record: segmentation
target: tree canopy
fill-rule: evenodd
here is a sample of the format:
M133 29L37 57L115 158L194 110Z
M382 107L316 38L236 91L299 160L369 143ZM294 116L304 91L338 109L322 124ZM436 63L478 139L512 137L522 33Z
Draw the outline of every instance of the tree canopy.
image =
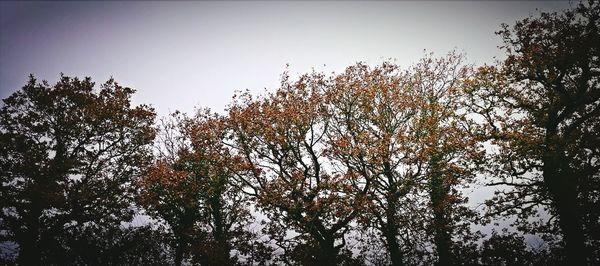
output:
M135 90L120 86L111 79L103 85L100 91L95 91L93 82L88 78L82 80L64 76L53 86L45 82L40 83L32 76L23 89L4 99L0 114L0 151L2 212L1 213L2 229L9 233L5 236L19 245L18 264L35 265L50 263L102 263L102 255L113 243L107 246L85 239L86 234L96 235L109 234L119 228L121 222L131 220L134 214L132 182L149 158L149 147L154 137L153 122L155 115L151 108L144 105L132 107L129 100Z
M561 13L542 13L499 28L506 58L489 65L469 65L465 55L453 51L443 56L428 54L410 67L402 67L389 60L375 66L359 62L338 73L312 72L294 79L285 71L277 88L260 96L244 92L235 96L223 115L200 107L192 114L176 112L157 121L152 106L131 104L134 90L111 80L97 87L91 79L62 76L54 85L31 77L24 87L2 101L0 112L0 260L3 264L38 265L488 265L600 265L600 54L600 3L589 0ZM477 188L493 192L486 199L468 199Z

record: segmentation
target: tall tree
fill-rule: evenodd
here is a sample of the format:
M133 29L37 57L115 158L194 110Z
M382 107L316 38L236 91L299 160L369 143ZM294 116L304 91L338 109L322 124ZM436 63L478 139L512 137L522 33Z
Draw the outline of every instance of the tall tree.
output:
M352 189L358 175L350 171L339 170L335 166L336 162L327 155L326 133L330 130L330 121L323 98L326 82L322 74L315 74L301 76L297 82L291 82L285 74L281 86L276 92L264 98L255 100L248 95L243 96L229 109L230 121L233 132L233 144L243 158L248 170L246 175L240 177L240 182L246 185L246 191L256 199L258 207L266 213L270 221L271 236L287 255L293 254L295 260L312 265L337 265L340 261L340 254L346 243L346 235L353 221L362 210L368 185L363 185L360 190Z
M118 229L121 222L130 220L133 216L131 183L148 159L148 148L154 137L153 122L155 115L150 107L143 105L132 107L129 99L135 90L118 85L111 79L103 85L99 91L94 89L94 84L90 78L81 79L62 76L56 84L51 86L46 82L38 83L32 75L28 83L19 91L4 99L0 113L0 175L1 227L19 247L18 263L22 265L38 265L49 262L52 257L61 255L50 251L58 245L69 261L60 263L94 263L102 252L79 237L84 231L93 231L99 234Z
M370 68L363 64L358 64L347 69L345 73L337 76L328 96L332 118L330 138L330 152L346 167L364 178L373 188L369 193L369 213L366 217L380 232L388 251L393 265L402 265L424 260L427 246L432 242L436 248L439 265L455 263L452 258L453 238L458 229L465 231L466 222L459 226L457 218L466 218L473 213L461 205L465 200L458 190L458 185L467 183L473 176L480 149L470 134L470 121L465 117L463 97L461 89L470 69L461 65L462 56L452 53L446 57L437 59L430 56L423 59L411 69L402 70L396 65L387 62L378 67ZM429 231L434 239L428 239Z
M149 216L166 222L172 235L172 245L174 265L181 265L182 261L189 255L190 245L194 240L196 223L203 219L202 204L199 185L193 173L185 168L186 162L180 159L180 153L189 149L189 142L182 133L181 123L184 119L180 113L174 113L170 119L165 118L160 120L157 138L157 148L158 154L155 162L146 169L144 175L139 179L137 184L140 190L137 202Z
M498 163L493 172L503 178L492 183L496 185L507 185L515 188L509 192L500 194L490 205L495 213L516 213L520 215L521 228L533 233L542 227L527 225L527 219L536 211L545 208L551 215L550 222L555 221L562 237L566 256L566 264L571 265L593 264L598 262L599 228L598 195L600 188L600 119L599 50L600 4L592 0L560 13L542 13L537 17L531 17L518 21L511 27L504 25L498 33L504 41L503 48L507 56L502 65L498 67L485 66L480 69L480 78L473 93L474 98L473 105L487 122L487 133L493 140L498 152L494 161Z
M422 213L419 209L423 203L423 197L413 197L421 191L418 187L419 180L422 176L422 165L412 155L417 153L421 148L413 127L417 117L415 93L407 88L406 75L394 65L387 63L372 70L362 63L352 66L335 78L335 82L328 93L328 102L332 120L328 138L330 155L340 161L343 166L356 175L359 182L369 182L373 189L369 191L368 203L363 220L378 230L390 256L393 265L403 265L415 258L416 244L427 242L414 240L419 236L426 236Z
M245 229L252 217L249 211L247 197L231 181L237 170L237 160L225 145L227 130L224 118L211 114L206 110L199 110L195 116L188 117L176 112L172 118L163 120L159 140L158 157L154 165L149 168L146 176L140 180L141 194L138 201L152 217L165 221L169 226L174 238L175 264L180 266L185 257L191 256L193 261L205 265L233 265L237 259L230 256L232 250L237 250L240 255L267 248L256 241L253 234ZM260 258L263 262L267 258Z
M475 212L466 206L467 198L459 191L462 187L470 184L478 171L484 154L484 150L475 134L476 125L467 110L467 98L464 92L473 73L470 67L463 65L463 55L451 53L445 57L439 58L426 57L410 70L410 88L418 93L417 101L418 119L414 128L423 148L419 154L419 158L426 167L424 171L429 200L428 204L432 215L431 227L438 258L436 265L453 265L461 263L456 254L472 240L473 235L469 227L471 222L476 220ZM461 241L455 244L454 239Z

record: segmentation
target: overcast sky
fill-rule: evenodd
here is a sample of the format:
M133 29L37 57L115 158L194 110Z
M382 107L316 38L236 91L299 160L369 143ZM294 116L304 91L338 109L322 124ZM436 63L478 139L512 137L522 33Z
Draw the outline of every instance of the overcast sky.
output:
M372 2L261 1L204 2L200 1L166 2L6 2L2 1L0 7L0 97L5 98L24 85L28 74L32 73L40 79L56 82L61 72L70 76L89 77L101 84L111 76L119 83L137 89L134 99L135 103L147 103L155 107L161 116L175 110L190 112L196 106L208 107L220 113L226 107L235 91L247 89L259 94L264 88L271 90L277 85L286 63L291 74L305 73L311 70L338 71L358 61L376 64L387 58L392 58L402 65L409 65L422 56L424 49L442 55L453 49L465 52L472 63L492 62L494 56L501 56L499 39L494 33L502 22L510 23L541 10L562 10L570 5L565 1L524 2L520 1L496 2L461 1L425 2L390 1Z

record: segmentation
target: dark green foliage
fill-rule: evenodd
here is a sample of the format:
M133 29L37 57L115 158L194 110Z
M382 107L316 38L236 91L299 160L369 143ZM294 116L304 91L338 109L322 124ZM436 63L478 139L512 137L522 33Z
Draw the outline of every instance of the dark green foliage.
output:
M79 248L78 238L86 234L110 234L118 231L121 222L130 220L133 216L132 200L134 195L131 183L149 157L148 146L154 138L153 121L155 115L152 109L146 106L130 107L130 97L134 91L119 85L111 80L104 84L99 92L94 90L94 83L88 78L83 80L62 76L59 82L52 86L45 82L39 84L32 76L25 87L4 100L0 113L0 166L2 170L0 176L1 226L7 233L6 239L19 245L19 263L25 265L35 265L46 262L53 254L48 252L60 242L66 252ZM73 261L84 260L85 254L77 253L81 258L68 258ZM74 239L63 239L68 235L72 235Z
M473 92L480 100L473 103L487 121L487 134L500 151L490 159L489 175L501 179L492 181L493 185L510 186L514 188L497 195L489 204L491 214L518 215L517 227L524 232L545 234L547 239L554 237L553 241L561 241L564 248L564 263L572 265L598 264L597 250L600 243L598 238L600 193L600 45L600 3L590 0L562 13L541 13L539 17L527 18L516 22L512 28L506 25L497 33L502 37L507 58L499 67L480 67L480 89ZM549 214L553 219L531 220L541 212Z

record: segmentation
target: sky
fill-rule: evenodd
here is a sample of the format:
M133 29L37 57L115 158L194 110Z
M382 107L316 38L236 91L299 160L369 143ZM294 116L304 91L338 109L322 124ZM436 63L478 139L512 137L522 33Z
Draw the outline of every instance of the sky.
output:
M391 58L403 66L409 66L423 56L425 50L441 56L454 49L467 54L467 62L477 64L494 62L494 57L501 58L503 53L497 47L502 41L494 33L501 23L510 23L538 12L560 10L569 7L568 1L506 1L502 2L484 1L422 1L353 1L349 2L291 1L230 1L220 2L194 1L104 2L100 1L82 2L12 2L0 1L0 98L5 98L24 85L30 72L40 80L57 81L61 72L68 76L90 77L100 85L112 76L118 83L138 90L132 99L135 104L143 103L153 105L160 117L176 110L191 112L196 107L207 107L222 113L236 91L248 89L256 95L275 89L284 70L288 70L292 77L312 71L339 72L346 67L359 61L374 65Z

